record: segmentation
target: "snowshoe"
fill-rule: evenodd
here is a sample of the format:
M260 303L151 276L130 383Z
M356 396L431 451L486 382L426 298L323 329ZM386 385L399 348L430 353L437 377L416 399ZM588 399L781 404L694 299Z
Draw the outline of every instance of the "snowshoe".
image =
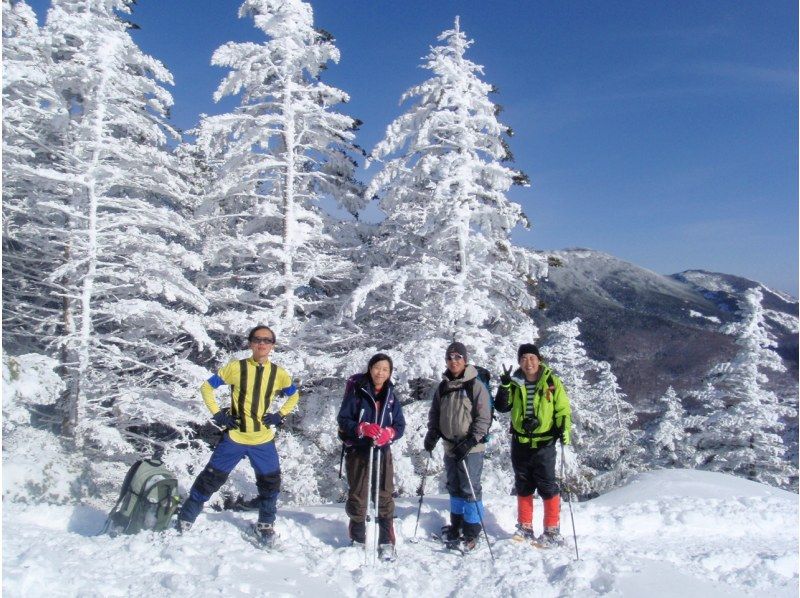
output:
M175 524L175 528L179 535L189 531L194 523L185 520L177 519Z
M441 543L445 549L453 551L463 555L464 551L462 550L461 539L449 540L445 537L441 535L437 534L432 534L431 539L438 543Z
M478 544L478 537L463 537L460 543L460 547L462 554L467 554L475 550Z
M524 542L533 542L536 538L532 528L528 526L521 524L517 524L516 528L517 528L512 538L513 541L521 543Z
M460 540L461 536L461 532L460 528L455 527L451 525L444 525L441 529L441 537L443 542L456 542Z
M396 550L394 545L389 543L384 544L380 544L378 547L378 559L385 562L394 562L397 557Z
M552 528L545 528L543 533L532 541L533 546L545 549L561 547L565 545L565 540L561 534L558 527L554 527Z
M243 535L249 541L258 548L267 549L275 548L277 537L275 533L273 524L258 522L247 529Z

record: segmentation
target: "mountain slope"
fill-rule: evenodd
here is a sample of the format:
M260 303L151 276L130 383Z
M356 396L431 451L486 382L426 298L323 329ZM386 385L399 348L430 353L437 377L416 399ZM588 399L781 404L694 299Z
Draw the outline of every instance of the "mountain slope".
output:
M582 340L592 358L609 362L623 389L640 410L663 394L671 384L678 392L698 388L700 379L716 364L729 360L736 350L733 338L721 332L721 327L737 318L738 301L747 288L761 285L755 282L729 275L692 271L670 276L661 275L600 252L582 249L572 249L551 253L549 277L540 282L537 292L544 308L537 313L537 323L546 336L546 326L576 317L581 317ZM786 380L796 379L798 358L797 341L797 300L763 287L766 306L772 313L772 331L780 344L778 351L789 369Z

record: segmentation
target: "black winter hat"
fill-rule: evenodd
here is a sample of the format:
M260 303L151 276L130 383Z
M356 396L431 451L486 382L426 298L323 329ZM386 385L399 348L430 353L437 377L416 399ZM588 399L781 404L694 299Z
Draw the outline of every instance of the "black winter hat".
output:
M464 344L460 342L452 342L447 348L445 352L445 357L451 353L457 353L463 356L463 357L466 362L468 355L467 350Z
M393 371L393 362L391 358L387 354L381 353L377 353L371 357L368 363L367 372L368 373L373 365L378 362L383 361L388 361L390 369L390 377Z
M524 354L533 354L542 359L538 348L535 344L530 343L520 344L518 351L518 363Z

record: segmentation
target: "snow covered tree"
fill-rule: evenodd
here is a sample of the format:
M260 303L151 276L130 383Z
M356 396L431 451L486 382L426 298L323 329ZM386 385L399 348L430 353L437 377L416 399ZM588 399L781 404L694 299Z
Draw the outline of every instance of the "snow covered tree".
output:
M646 437L648 450L653 463L666 467L675 467L684 468L693 467L695 463L691 454L692 450L688 442L688 434L685 429L686 413L675 390L670 386L666 392L659 400L661 407L661 413L648 432Z
M168 137L178 137L164 119L173 100L162 84L173 82L169 71L158 61L143 54L127 32L132 25L118 15L130 13L131 2L124 0L54 0L43 29L48 76L54 96L67 108L36 141L45 146L54 138L61 144L48 150L51 161L42 174L58 185L32 197L27 237L32 243L37 231L41 234L27 271L46 280L59 304L45 303L47 314L31 330L40 332L39 345L59 350L66 390L64 394L65 430L78 445L113 446L126 451L128 438L147 425L162 425L184 414L175 401L189 379L194 387L194 367L186 358L210 342L198 318L207 306L201 294L187 279L184 272L201 267L200 259L187 247L198 240L187 220L185 184L167 147Z
M541 348L544 360L563 381L571 403L573 424L572 441L579 465L577 471L570 472L570 478L576 480L575 486L578 491L585 494L589 491L600 491L614 485L637 468L641 454L637 434L633 428L635 417L632 406L627 402L608 363L591 360L580 340L580 317L548 327L546 339Z
M48 327L52 322L52 314L60 312L61 302L47 276L63 261L64 256L52 247L65 226L65 219L61 211L64 193L63 174L63 125L68 120L67 106L56 93L52 84L50 63L35 15L29 6L23 2L12 3L7 0L3 2L3 241L3 316L4 344L20 351L41 349L41 336L50 334Z
M578 338L580 334L579 326L581 318L575 318L552 326L547 329L545 342L540 347L544 361L562 381L570 401L572 413L571 447L567 447L569 454L566 462L568 478L570 482L570 490L582 495L590 493L592 489L591 481L598 473L584 463L584 454L588 447L592 413L590 404L591 390L584 375L592 367L592 361L588 356L582 342Z
M528 223L519 206L504 196L512 184L527 184L525 175L502 164L511 159L506 142L512 131L496 119L499 109L488 97L494 89L478 77L484 70L464 56L472 41L468 40L456 18L454 28L439 35L440 45L432 47L423 67L434 73L431 78L407 91L400 100L415 102L387 128L385 138L372 150L371 161L385 162L367 188L367 197L378 196L380 209L387 215L361 255L363 277L341 312L340 322L357 338L366 338L399 352L416 376L437 379L442 368L441 351L456 336L474 348L476 361L498 369L516 345L536 337L537 332L530 315L536 304L531 290L543 264L529 252L513 247L508 238L514 225Z
M768 333L762 303L763 295L757 286L746 291L740 320L726 327L724 331L737 336L736 344L741 348L733 360L714 369L714 387L723 406L711 413L706 419L701 433L697 435L697 448L701 451L703 468L737 474L753 480L797 490L797 463L792 463L782 436L788 418L797 417L796 406L789 401L781 401L777 394L769 388L769 379L764 370L780 372L786 370L779 356L773 349L777 345Z
M356 147L353 140L360 121L335 111L334 107L349 100L348 94L319 80L328 62L339 62L339 53L330 34L314 28L312 6L299 0L246 0L239 9L239 17L251 17L268 39L261 43L226 43L213 54L212 64L232 69L215 92L215 101L230 95L241 95L241 104L231 113L204 117L197 131L197 145L215 174L212 188L207 191L198 216L209 223L205 231L205 259L208 266L204 287L211 303L209 330L222 337L232 331L240 332L256 320L271 323L284 337L297 331L297 324L322 307L339 279L346 277L351 264L338 253L331 231L331 220L321 205L323 198L333 197L339 205L354 214L363 205L362 186L354 178Z

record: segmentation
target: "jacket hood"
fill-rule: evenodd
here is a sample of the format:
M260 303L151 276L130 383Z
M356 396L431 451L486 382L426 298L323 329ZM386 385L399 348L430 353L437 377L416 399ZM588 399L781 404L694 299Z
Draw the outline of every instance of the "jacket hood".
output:
M456 380L463 381L467 381L473 379L477 377L477 369L473 365L469 364L466 367L462 377L456 379L452 379L447 369L443 372L442 377L445 381L452 382Z

